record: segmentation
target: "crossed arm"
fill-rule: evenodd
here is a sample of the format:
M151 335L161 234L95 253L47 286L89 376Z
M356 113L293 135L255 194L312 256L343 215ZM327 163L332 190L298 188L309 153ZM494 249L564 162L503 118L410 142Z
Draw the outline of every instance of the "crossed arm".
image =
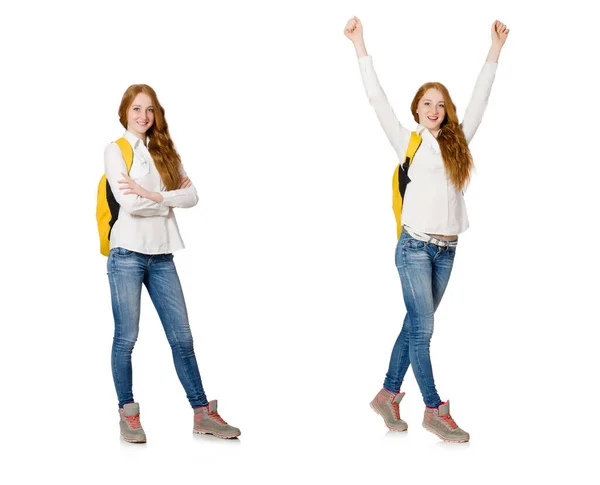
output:
M153 192L146 189L134 181L127 173L127 169L119 148L116 144L110 144L105 151L105 170L106 176L116 200L123 209L131 215L142 216L167 216L171 207L187 208L197 204L198 198L196 189L180 164L181 181L178 189L169 191Z

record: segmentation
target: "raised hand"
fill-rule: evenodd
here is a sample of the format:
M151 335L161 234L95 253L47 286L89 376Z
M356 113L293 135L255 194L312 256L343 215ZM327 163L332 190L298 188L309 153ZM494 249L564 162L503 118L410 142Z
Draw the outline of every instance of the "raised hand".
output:
M506 25L497 20L492 24L491 31L492 44L501 49L506 40L509 33L509 30Z
M362 25L360 21L357 17L354 17L348 21L344 29L344 35L350 39L354 43L363 41L363 29Z
M491 31L492 43L488 54L487 61L490 62L498 62L499 57L500 53L509 33L509 30L506 25L497 20L492 24Z
M363 35L363 29L362 24L357 17L352 17L347 23L344 29L344 35L350 39L353 43L358 57L363 57L368 55L365 47Z

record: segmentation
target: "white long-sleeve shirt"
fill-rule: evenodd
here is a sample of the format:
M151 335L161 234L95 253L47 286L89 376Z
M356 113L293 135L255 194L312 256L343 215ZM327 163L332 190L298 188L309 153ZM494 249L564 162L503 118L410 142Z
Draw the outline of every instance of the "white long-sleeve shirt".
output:
M452 235L460 234L468 229L469 223L463 194L452 184L445 171L443 159L438 142L428 129L418 124L416 130L422 137L422 142L413 159L408 172L411 181L407 186L403 199L402 222L417 231L431 234ZM364 86L370 103L374 108L382 127L399 159L403 164L410 139L411 131L401 125L393 111L379 82L370 56L359 57L359 65ZM462 127L467 143L471 141L482 119L489 97L498 63L486 62L479 75L462 123Z
M120 207L117 220L112 228L110 236L110 249L119 247L146 254L161 254L170 253L184 248L173 209L177 207L184 208L191 207L197 204L198 198L194 185L185 189L167 191L164 185L148 150L140 138L127 131L122 135L133 147L133 161L129 175L139 185L152 192L160 192L164 199L161 204L134 194L124 195L118 182L124 178L122 174L127 172L126 165L119 147L115 142L106 147L104 155L105 173L113 194ZM187 176L184 167L180 165L181 176Z

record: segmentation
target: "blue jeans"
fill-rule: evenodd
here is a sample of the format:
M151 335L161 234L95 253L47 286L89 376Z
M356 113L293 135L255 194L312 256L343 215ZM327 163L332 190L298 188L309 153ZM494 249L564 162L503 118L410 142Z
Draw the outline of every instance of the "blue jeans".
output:
M430 357L430 342L434 327L434 314L441 301L451 274L456 247L442 247L414 239L403 229L396 250L396 265L400 276L404 300L407 311L401 332L394 346L384 386L389 392L398 393L409 365L411 364L426 406L437 407L442 403L435 386Z
M127 250L123 248L115 248L110 251L107 264L115 326L111 360L113 377L120 408L125 404L134 402L132 387L132 372L131 355L138 336L140 315L140 302L142 286L144 284L158 313L172 351L175 368L192 407L204 406L208 404L203 388L193 346L193 341L188 321L187 311L182 290L173 259L173 254L147 255Z

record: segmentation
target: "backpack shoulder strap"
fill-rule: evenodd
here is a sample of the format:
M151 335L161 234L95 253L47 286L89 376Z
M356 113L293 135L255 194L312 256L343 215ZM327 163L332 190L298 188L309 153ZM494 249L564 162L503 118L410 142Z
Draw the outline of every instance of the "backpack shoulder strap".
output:
M115 142L121 150L123 158L125 162L127 169L128 174L130 170L133 162L133 149L130 143L126 139L122 137Z
M410 138L406 154L405 163L409 165L412 164L412 160L422 141L422 137L415 131L413 131Z

